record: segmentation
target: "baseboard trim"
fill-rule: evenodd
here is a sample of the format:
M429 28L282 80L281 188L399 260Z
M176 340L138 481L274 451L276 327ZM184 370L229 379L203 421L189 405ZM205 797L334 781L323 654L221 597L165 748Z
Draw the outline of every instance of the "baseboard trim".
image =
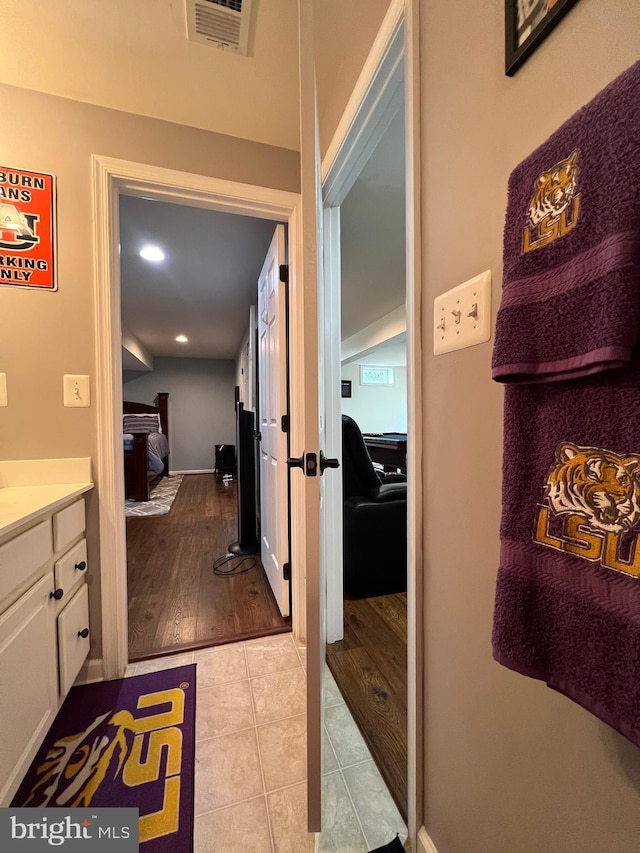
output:
M178 470L170 470L170 476L182 474L182 475L189 474L208 474L215 473L215 468L211 469L200 469Z
M102 658L95 658L85 662L75 682L76 685L94 683L104 680L103 666L103 662Z
M423 825L418 831L417 844L417 853L437 853L437 850L432 840L428 834L426 829Z

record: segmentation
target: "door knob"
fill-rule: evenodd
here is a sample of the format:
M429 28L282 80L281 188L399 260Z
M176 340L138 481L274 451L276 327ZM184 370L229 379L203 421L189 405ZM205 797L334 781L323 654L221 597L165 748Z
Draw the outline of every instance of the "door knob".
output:
M84 571L86 568L86 561L80 561L79 563L75 564L75 569L80 571Z
M317 476L317 454L314 452L305 452L299 457L288 457L287 462L289 468L301 468L306 477L313 477Z
M61 588L57 588L56 590L50 593L50 598L54 598L56 600L60 600L63 596L65 591Z
M340 467L340 461L336 458L327 458L321 450L320 453L320 469L321 475L325 469L330 468L336 469Z
M77 636L80 638L87 638L89 635L89 629L87 628L83 628L85 629L79 630Z

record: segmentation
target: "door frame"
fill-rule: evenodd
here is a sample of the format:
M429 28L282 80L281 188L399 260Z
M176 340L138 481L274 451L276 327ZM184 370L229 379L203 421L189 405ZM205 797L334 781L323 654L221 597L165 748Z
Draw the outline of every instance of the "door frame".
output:
M399 98L404 99L405 117L406 274L407 385L408 408L407 477L408 520L407 525L408 626L407 645L408 822L409 836L415 841L422 822L423 796L423 707L422 684L423 660L422 642L423 608L422 554L423 528L422 408L423 402L422 373L420 201L420 148L419 37L419 0L391 0L389 8L322 162L321 172L327 223L339 221L339 207L396 113ZM332 287L326 276L340 267L335 263L336 237L331 231L325 238L325 286ZM328 609L335 612L339 584L327 583Z
M302 267L301 199L299 194L101 156L92 155L94 267L97 452L95 478L99 502L101 629L101 659L102 679L122 678L128 661L128 613L126 539L124 504L122 428L121 295L118 242L119 230L118 201L119 195L130 195L288 223L291 301L295 304L303 290ZM292 625L294 636L304 640L306 632L305 580L293 567L292 575ZM292 517L292 535L304 537L304 524L296 517ZM293 502L292 515L296 516L304 509Z

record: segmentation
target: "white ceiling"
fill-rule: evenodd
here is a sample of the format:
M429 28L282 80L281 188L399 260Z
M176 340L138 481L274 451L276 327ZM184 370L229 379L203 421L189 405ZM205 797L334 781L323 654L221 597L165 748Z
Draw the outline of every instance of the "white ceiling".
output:
M187 40L185 0L2 0L0 7L0 81L4 83L293 150L299 150L298 45L297 0L254 0L252 32L248 57Z
M351 360L361 364L381 366L406 367L407 361L407 353L406 334L402 334L375 347L375 350Z
M275 222L146 199L120 196L120 250L122 323L153 356L234 359L249 325L249 306L256 302L257 282L275 227ZM158 263L146 261L138 255L145 243L157 244L165 252L165 260ZM189 338L188 344L179 344L174 338L183 333Z

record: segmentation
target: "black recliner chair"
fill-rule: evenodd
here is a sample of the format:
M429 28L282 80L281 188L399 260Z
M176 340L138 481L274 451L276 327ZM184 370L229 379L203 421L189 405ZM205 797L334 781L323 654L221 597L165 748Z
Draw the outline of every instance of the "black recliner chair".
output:
M369 597L405 591L407 587L406 565L407 559L407 523L406 476L399 474L381 475L375 470L357 423L350 416L342 415L342 461L344 512L343 545L344 586L346 594L354 598Z

